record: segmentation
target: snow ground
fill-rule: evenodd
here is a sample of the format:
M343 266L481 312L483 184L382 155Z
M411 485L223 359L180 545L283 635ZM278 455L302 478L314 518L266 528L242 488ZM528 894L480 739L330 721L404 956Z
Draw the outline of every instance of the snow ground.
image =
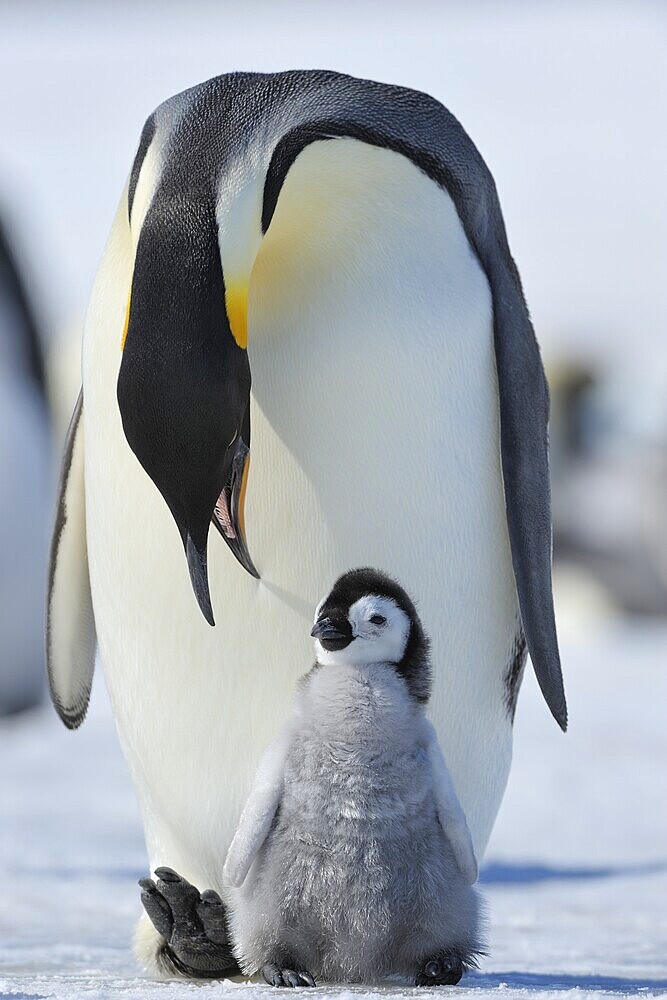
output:
M504 1000L541 1000L646 994L667 996L667 801L664 771L667 751L665 719L667 626L607 623L563 636L563 654L572 722L565 737L549 719L532 676L528 676L518 706L514 768L483 871L482 884L490 915L489 954L478 973L468 976L454 995L469 994L472 1000L501 995ZM147 871L138 815L101 683L97 685L90 716L78 734L65 731L48 707L28 718L4 723L0 731L0 794L3 816L0 832L3 890L0 902L0 998L107 998L232 997L261 1000L270 987L232 983L153 983L142 977L130 954L130 938L140 908L136 880ZM416 996L414 989L337 990L318 988L319 997Z

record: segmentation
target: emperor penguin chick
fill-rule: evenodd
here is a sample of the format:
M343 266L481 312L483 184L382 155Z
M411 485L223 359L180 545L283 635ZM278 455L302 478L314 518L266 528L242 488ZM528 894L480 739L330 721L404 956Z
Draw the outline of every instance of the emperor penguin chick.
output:
M224 876L230 891L231 923L237 958L245 973L261 972L272 986L315 986L315 977L331 982L373 982L391 974L409 977L417 986L455 984L480 953L478 896L472 886L477 877L477 865L468 828L433 728L424 714L430 691L429 643L412 602L400 585L374 569L357 569L343 575L317 609L313 630L317 662L299 684L292 715L263 757L225 863Z

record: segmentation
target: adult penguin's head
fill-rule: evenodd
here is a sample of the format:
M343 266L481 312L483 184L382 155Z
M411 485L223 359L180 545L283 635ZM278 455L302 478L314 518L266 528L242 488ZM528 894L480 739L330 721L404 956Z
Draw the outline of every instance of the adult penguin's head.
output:
M245 329L229 306L219 248L213 201L200 191L180 191L163 182L156 191L139 233L117 390L123 426L128 443L165 500L180 532L195 595L207 622L214 624L207 574L207 541L212 520L243 568L258 577L246 545L243 509L250 445L249 401L251 380L246 348Z

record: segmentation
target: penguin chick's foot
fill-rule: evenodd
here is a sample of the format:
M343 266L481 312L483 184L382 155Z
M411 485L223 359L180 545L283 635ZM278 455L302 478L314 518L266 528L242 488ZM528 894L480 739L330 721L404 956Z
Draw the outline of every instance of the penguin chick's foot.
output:
M169 867L155 869L156 883L150 877L139 880L143 906L156 929L165 939L161 959L175 974L191 978L223 978L241 973L231 948L224 905L218 894L210 889L200 893L196 888Z
M270 985L276 987L286 987L290 988L299 987L314 987L316 984L312 976L307 972L302 970L297 972L290 968L280 966L270 962L262 967L262 974L266 982Z
M463 963L459 957L450 953L442 953L436 957L428 959L423 965L414 982L417 987L429 986L456 985L462 977L464 969Z

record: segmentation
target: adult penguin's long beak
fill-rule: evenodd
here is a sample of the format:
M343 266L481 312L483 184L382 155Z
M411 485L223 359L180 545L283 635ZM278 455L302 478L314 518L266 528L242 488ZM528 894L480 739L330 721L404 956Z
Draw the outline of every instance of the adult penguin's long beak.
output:
M211 520L242 567L256 579L260 577L250 555L245 537L244 504L249 464L249 449L239 437L234 445L229 477L216 502ZM215 625L208 580L207 535L199 546L187 529L184 534L184 545L192 587L203 616L211 626Z
M205 545L203 549L198 548L191 535L187 534L184 541L185 551L192 587L200 609L205 619L211 626L215 625L208 580L207 549Z

